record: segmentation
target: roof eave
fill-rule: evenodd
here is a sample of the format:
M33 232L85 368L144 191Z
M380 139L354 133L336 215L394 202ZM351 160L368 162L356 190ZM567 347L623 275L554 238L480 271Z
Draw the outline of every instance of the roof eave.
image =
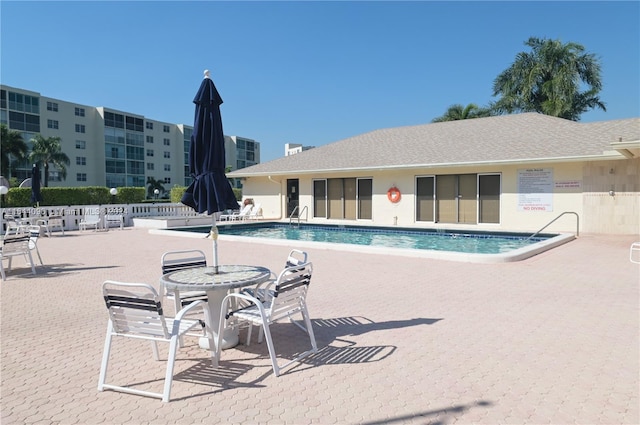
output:
M363 172L416 169L431 168L442 168L465 167L495 165L506 165L532 163L549 163L589 161L617 159L622 159L626 156L617 150L607 151L597 155L566 156L562 157L532 158L511 159L505 160L477 161L449 163L430 163L402 165L376 166L359 167L337 168L329 168L310 170L276 171L270 171L251 173L242 173L242 170L237 170L227 176L230 177L239 178L260 177L298 175L325 174L330 173Z

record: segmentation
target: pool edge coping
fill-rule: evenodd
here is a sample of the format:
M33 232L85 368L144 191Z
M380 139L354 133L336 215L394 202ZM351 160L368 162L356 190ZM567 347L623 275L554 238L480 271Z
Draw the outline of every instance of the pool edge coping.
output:
M475 263L500 263L515 262L524 260L569 242L577 238L573 233L561 233L556 236L533 244L504 253L493 254L465 253L446 251L410 249L361 245L306 241L296 241L285 239L274 239L229 235L219 235L217 240L249 243L253 242L269 245L290 246L294 245L299 248L311 248L362 253L399 256ZM153 228L148 231L152 234L165 235L181 237L206 238L202 233Z

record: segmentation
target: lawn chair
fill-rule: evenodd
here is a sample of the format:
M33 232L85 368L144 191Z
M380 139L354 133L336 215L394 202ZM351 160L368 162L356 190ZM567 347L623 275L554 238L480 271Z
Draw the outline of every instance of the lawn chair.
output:
M163 402L169 402L176 354L179 347L179 338L186 334L193 328L200 327L204 329L206 323L202 320L194 320L186 319L185 315L194 308L206 307L206 303L200 300L190 304L179 312L175 318L164 317L160 296L151 285L140 283L125 283L106 280L103 284L103 294L109 314L109 319L98 385L98 392L107 389L133 394L161 398ZM157 342L165 342L170 344L165 376L164 388L162 393L156 393L133 388L106 383L111 346L114 337L123 337L151 341L154 359L158 362L159 358ZM217 365L217 361L213 359L213 366ZM216 353L211 349L211 355Z
M37 245L37 242L41 232L41 226L37 225L31 225L27 227L27 231L29 236L29 248L31 251L35 250L41 265L44 265Z
M630 246L629 257L630 261L633 263L640 264L640 242L635 242Z
M277 276L273 276L273 278L255 286L252 288L244 288L241 292L264 301L273 297L274 293L272 287L276 280ZM296 249L292 249L289 253L284 266L284 269L304 265L308 262L308 256L307 252Z
M96 232L101 225L102 219L100 214L93 213L89 212L85 212L84 217L80 220L79 225L79 230L85 230L89 227L93 227Z
M207 266L205 253L203 251L194 249L195 250L182 250L165 252L161 258L161 270L163 275L172 272L190 268L203 267ZM187 291L179 293L179 297L175 297L175 293L167 292L163 285L160 288L160 295L173 300L176 313L185 306L196 300L207 300L206 292L202 291Z
M223 221L232 221L243 220L248 216L254 206L251 204L246 204L238 213L224 214L220 215L220 220Z
M0 274L4 282L6 278L3 260L8 259L8 271L11 271L12 259L15 256L23 256L31 268L32 274L36 275L35 265L31 255L31 251L29 247L30 238L28 234L21 234L17 235L5 236L2 244L2 248L0 251Z
M248 326L246 345L250 344L252 326L261 326L259 339L259 343L265 335L275 377L280 375L280 370L300 360L310 354L317 352L317 346L306 304L306 297L312 274L312 263L307 263L301 266L296 266L284 269L278 277L273 286L273 297L264 301L243 293L230 293L223 299L215 359L220 359L223 333L224 329L244 326ZM285 364L281 366L278 363L270 330L271 325L286 318L308 334L311 345L311 349L300 354ZM234 300L238 300L251 305L232 311L228 311ZM304 327L293 320L292 315L301 314L304 322Z
M246 219L252 220L256 220L262 218L263 218L262 208L260 203L256 203L253 207L250 212L247 216Z

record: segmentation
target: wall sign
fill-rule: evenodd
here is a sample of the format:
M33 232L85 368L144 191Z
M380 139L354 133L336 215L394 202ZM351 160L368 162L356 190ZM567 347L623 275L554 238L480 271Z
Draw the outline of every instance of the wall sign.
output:
M553 211L553 190L554 186L553 173L553 169L549 168L529 168L518 170L518 211L544 211L548 212Z

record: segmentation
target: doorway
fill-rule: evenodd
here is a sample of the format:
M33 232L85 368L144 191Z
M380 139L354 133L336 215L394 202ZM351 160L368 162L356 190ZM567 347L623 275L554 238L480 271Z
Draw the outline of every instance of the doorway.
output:
M299 206L299 179L287 179L287 194L286 192L287 199L287 203L286 207L287 213L287 217L291 217L295 210L295 215L292 217L298 217L299 213L299 209L295 209Z

